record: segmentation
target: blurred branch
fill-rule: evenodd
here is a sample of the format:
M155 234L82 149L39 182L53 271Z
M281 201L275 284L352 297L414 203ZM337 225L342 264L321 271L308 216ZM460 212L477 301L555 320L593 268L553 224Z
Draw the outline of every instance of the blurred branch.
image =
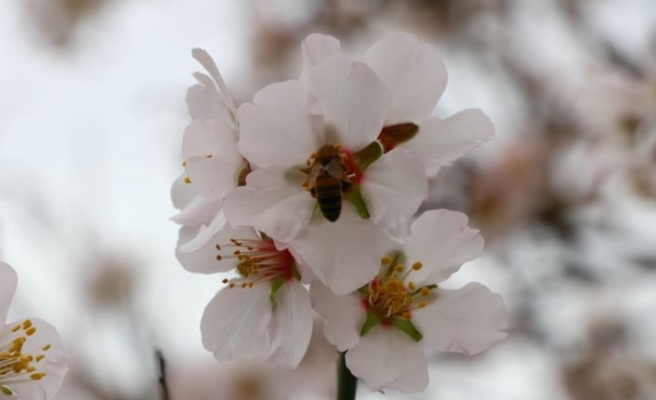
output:
M158 366L158 382L161 388L162 394L162 400L170 400L169 392L166 377L166 362L162 353L160 349L156 349L155 356L157 360Z

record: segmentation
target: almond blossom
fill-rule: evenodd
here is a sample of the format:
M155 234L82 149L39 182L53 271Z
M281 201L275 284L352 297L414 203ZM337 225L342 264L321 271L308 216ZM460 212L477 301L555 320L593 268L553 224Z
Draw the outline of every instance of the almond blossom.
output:
M26 319L10 323L6 323L9 307L17 286L17 275L13 268L7 264L0 261L0 393L9 396L16 396L20 399L31 400L43 400L52 399L62 386L63 379L68 369L68 365L61 340L54 327L40 319Z
M390 387L409 393L424 390L428 382L427 361L422 348L423 343L439 351L459 352L471 355L481 352L506 336L504 332L506 311L502 298L479 283L471 283L458 290L442 289L438 285L458 270L463 263L479 256L485 243L479 233L467 226L467 217L463 214L446 210L425 211L411 226L412 233L399 250L383 254L379 275L354 293L339 296L317 281L311 288L313 306L326 320L324 331L327 339L341 351L346 351L346 364L352 373L363 380L372 391Z
M294 259L289 251L281 248L269 238L262 238L251 228L233 228L228 224L213 239L215 255L206 260L204 272L223 272L235 270L239 276L232 279L223 279L225 285L210 302L206 308L201 321L202 344L220 361L256 359L265 360L292 368L298 366L308 347L312 330L313 318L309 294L300 281L300 275Z
M428 176L434 176L442 166L446 166L481 143L494 138L494 128L489 118L478 109L467 109L445 119L430 116L446 87L447 73L444 63L435 48L427 44L423 44L413 35L405 33L396 33L374 44L364 55L362 61L374 71L383 83L385 90L384 126L378 137L386 152L398 147L413 151L423 162ZM306 38L303 44L304 66L302 77L308 76L323 60L341 53L340 41L332 36L313 34Z
M386 231L396 236L407 236L409 221L427 195L427 182L421 162L402 149L395 150L381 156L381 147L375 142L384 121L383 86L376 74L363 63L353 62L344 55L336 55L325 60L312 70L308 86L295 80L269 85L257 93L252 104L244 104L239 108L240 134L238 148L256 169L246 177L246 185L231 192L225 200L225 210L229 221L236 226L249 225L279 241L289 243L291 251L311 267L319 278L338 293L348 293L370 280L379 268L376 253L390 241ZM330 187L336 194L331 207L337 207L337 215L329 216L319 198L326 186L316 183L321 175L334 182ZM333 160L318 160L322 151L334 154ZM322 114L314 113L319 106Z
M174 204L180 211L172 220L182 225L177 253L178 259L193 271L196 263L203 263L205 259L203 251L211 251L213 244L209 241L223 226L225 219L220 214L224 197L243 180L243 175L249 171L249 166L237 149L239 123L237 117L237 110L216 65L207 52L201 49L194 49L191 54L205 69L208 74L197 72L193 75L199 83L189 88L187 94L187 104L190 116L195 120L185 129L182 150L185 160L184 164L186 172L174 183L171 193Z

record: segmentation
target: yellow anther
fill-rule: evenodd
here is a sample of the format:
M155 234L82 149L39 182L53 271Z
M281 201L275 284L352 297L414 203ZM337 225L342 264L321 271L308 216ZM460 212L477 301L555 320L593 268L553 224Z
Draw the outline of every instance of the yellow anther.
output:
M28 337L29 336L33 335L36 331L36 328L34 327L32 327L28 329L25 332L25 333Z
M402 316L404 318L402 319L410 320L412 317L411 313L409 311L405 311Z
M182 161L182 166L185 167L186 167L187 163L187 161L185 160Z
M418 304L418 308L423 308L427 306L428 304L428 302L426 301L422 301Z
M41 379L47 375L44 373L34 373L29 377L33 380L35 380L37 381Z
M37 363L39 362L46 357L44 356L46 355L39 355L36 357L36 361Z
M398 264L394 267L394 271L399 273L404 271L405 270L405 266L402 264Z
M32 321L28 319L22 322L22 327L24 330L29 329L32 325Z
M414 282L409 282L408 285L409 290L414 291L416 288L416 286Z
M183 181L184 181L185 184L191 184L191 180L189 176L185 176Z
M36 367L30 366L26 368L26 372L31 373L35 371L37 369L35 368Z
M387 265L391 264L392 260L392 258L388 256L385 256L381 258L381 264L383 265Z
M421 295L424 296L429 296L430 294L430 289L426 287L422 287L421 290Z
M231 282L229 285L230 290L231 289L235 287L235 284Z
M11 332L15 332L19 330L21 327L21 325L19 324L15 325L11 330Z
M230 281L226 278L224 278L222 281L223 284L226 284Z
M42 351L47 351L51 348L51 344L47 344L42 347Z
M412 269L415 270L420 270L422 267L424 265L420 262L416 262L412 265Z

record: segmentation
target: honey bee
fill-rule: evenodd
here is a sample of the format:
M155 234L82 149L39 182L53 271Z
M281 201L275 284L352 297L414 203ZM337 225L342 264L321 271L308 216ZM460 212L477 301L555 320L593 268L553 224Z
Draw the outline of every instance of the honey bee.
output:
M308 179L311 194L317 201L320 210L325 218L333 223L340 217L344 192L351 188L351 183L347 180L346 169L343 163L339 150L335 146L329 145L325 145L315 154L309 170Z

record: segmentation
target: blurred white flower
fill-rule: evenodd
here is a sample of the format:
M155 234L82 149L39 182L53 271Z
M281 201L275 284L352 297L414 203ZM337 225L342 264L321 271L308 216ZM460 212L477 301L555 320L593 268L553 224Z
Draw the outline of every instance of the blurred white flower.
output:
M483 240L479 233L467 226L467 217L463 214L446 210L426 211L412 224L412 231L401 251L382 258L380 274L366 286L349 295L337 296L318 282L310 288L314 307L326 320L324 332L327 339L341 351L347 351L346 362L352 373L362 379L372 391L390 387L406 392L416 392L424 390L428 382L427 361L420 343L426 343L436 350L475 354L481 352L507 335L499 330L505 328L506 309L502 298L479 283L471 283L458 290L441 289L437 285L458 270L463 263L479 256L483 249Z
M64 377L68 369L68 364L60 338L54 327L41 319L27 319L11 323L5 324L10 304L15 292L17 283L17 275L13 268L7 264L0 262L0 327L0 392L6 395L16 395L19 399L28 400L43 400L52 399L62 386Z

